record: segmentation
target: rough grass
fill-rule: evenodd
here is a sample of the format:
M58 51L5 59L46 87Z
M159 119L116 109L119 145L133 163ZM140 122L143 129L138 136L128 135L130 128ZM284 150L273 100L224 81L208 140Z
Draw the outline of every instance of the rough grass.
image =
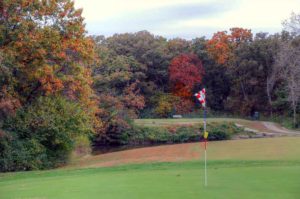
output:
M285 160L300 160L300 137L277 137L275 138L269 138L251 139L239 140L217 141L208 143L208 155L210 160ZM200 160L203 155L203 143L186 143L184 144L179 144L150 147L141 148L122 151L86 157L71 163L67 168L83 168L94 167L113 166L126 164L139 163L168 162L172 162L196 160Z
M203 163L201 156L203 152L202 147L197 143L178 145L170 145L180 147L173 153L178 153L178 156L183 156L189 153L196 153L197 160L169 163L151 163L134 165L130 164L116 167L102 168L77 169L83 166L87 166L104 161L102 156L93 157L92 162L85 160L82 165L76 163L73 168L45 171L23 172L0 174L0 199L35 199L39 198L48 199L86 198L119 199L146 199L150 198L177 199L185 198L190 199L198 198L247 199L278 199L294 199L299 198L300 192L299 186L300 182L300 137L293 138L278 138L258 139L211 142L208 149L208 187L204 187L203 182L204 178ZM120 159L124 156L124 151L105 155L114 155L106 158L110 159L114 157ZM181 146L189 147L183 153L179 153ZM160 154L169 146L159 146ZM135 152L143 149L128 150Z
M183 125L193 125L203 123L203 118L183 118L181 119L138 119L134 120L134 123L138 125L145 126L160 126L165 127L163 126ZM270 129L266 128L265 124L264 126L262 122L263 121L256 121L243 119L235 118L207 118L207 123L214 122L232 122L243 126L252 129L262 132L272 132Z

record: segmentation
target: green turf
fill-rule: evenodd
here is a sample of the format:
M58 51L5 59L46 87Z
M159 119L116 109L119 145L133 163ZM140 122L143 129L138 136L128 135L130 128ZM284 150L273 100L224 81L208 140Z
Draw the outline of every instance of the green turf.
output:
M242 199L298 199L300 195L300 138L267 138L269 139L246 140L240 140L220 142L213 142L209 144L208 177L208 187L204 187L204 179L203 162L198 161L175 163L158 163L135 165L126 165L117 167L88 169L61 169L46 171L20 172L0 174L0 199L86 199L100 198L103 199L161 199L197 199L201 198L210 199ZM195 150L200 149L196 147Z
M299 197L300 193L300 166L299 161L214 161L208 163L208 187L204 187L203 182L203 162L169 163L161 163L142 165L132 165L119 167L75 170L57 170L41 172L30 172L2 174L0 178L0 198L3 199L51 199L69 198L72 199L94 198L109 199L144 199L151 198L174 199L223 198L234 199L247 198L251 199L255 198L272 199L295 199Z
M134 120L135 123L139 125L148 126L167 126L171 125L196 124L203 123L203 119L201 118L184 118L180 119L138 119ZM229 122L248 123L252 121L242 119L234 118L207 118L207 122Z

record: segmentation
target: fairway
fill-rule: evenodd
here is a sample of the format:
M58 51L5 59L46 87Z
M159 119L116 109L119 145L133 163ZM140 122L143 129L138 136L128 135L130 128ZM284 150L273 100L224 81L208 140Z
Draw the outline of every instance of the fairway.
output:
M105 156L99 159L93 159L93 164L88 161L69 168L46 171L20 172L0 174L0 199L59 199L76 198L133 199L148 198L177 199L185 198L189 199L206 198L238 199L242 198L271 199L298 199L300 194L300 160L299 137L294 138L274 138L251 140L239 140L220 142L212 142L209 146L208 177L208 187L203 187L204 176L203 163L200 157L196 160L184 160L177 162L130 164L115 167L97 168L83 168L97 165L97 161L102 161ZM189 147L200 155L199 147L195 148L198 143L191 143ZM127 151L112 153L117 157L121 157ZM175 147L188 146L189 145L171 145ZM189 152L185 151L178 156L183 156ZM135 149L128 151L143 150L145 149ZM160 146L162 151L166 146ZM149 147L149 150L157 147ZM111 159L113 157L105 157Z

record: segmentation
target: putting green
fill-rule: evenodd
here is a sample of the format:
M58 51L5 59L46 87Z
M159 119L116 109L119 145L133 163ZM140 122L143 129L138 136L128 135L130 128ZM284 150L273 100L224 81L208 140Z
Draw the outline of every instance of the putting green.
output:
M277 199L295 199L300 197L300 137L287 137L285 138L275 138L240 140L233 140L221 142L213 142L209 143L208 180L208 187L204 187L204 177L203 162L198 160L173 163L149 163L134 165L128 165L106 168L93 168L77 169L83 166L89 167L91 163L85 159L83 165L79 164L69 168L45 171L20 172L0 174L0 199L60 199L75 198L128 199L145 199L149 198L176 199L212 198L233 199L237 198L252 199ZM180 156L188 155L189 152L197 153L199 158L201 152L197 142L183 145L173 145L147 148L147 153L154 155L150 150L157 150L163 153L167 148L174 147L172 151ZM107 161L114 158L123 159L144 151L144 148L91 157L93 161ZM185 152L183 146L190 147ZM174 149L180 149L177 153ZM171 153L165 153L166 157ZM181 149L184 153L180 153Z
M208 187L204 187L203 182L203 162L171 163L160 163L144 165L134 165L111 168L105 168L74 170L60 170L40 172L34 172L6 174L0 178L0 199L35 199L39 198L48 199L52 198L55 199L81 199L85 198L94 199L142 199L158 198L167 199L197 199L201 198L244 199L277 199L296 199L300 194L300 169L299 162L259 161L215 161L209 163L208 178Z
M298 199L300 194L300 137L294 138L275 138L251 140L240 140L210 143L209 147L208 176L208 187L204 187L204 177L203 162L194 160L186 162L168 163L149 163L134 165L128 165L106 168L92 168L78 169L80 165L67 169L61 169L45 171L20 172L0 174L0 199L82 199L86 198L91 199L146 199L150 198L175 199L197 199L202 198L241 199ZM104 157L100 156L93 161L103 161ZM115 157L121 157L119 153L113 153ZM191 149L198 150L192 143ZM86 166L92 163L87 162Z

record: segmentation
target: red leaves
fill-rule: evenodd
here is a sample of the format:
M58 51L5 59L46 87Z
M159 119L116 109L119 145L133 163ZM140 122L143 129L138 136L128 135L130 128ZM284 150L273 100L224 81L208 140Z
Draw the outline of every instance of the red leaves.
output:
M227 31L218 32L214 34L212 38L207 42L207 50L208 52L215 61L220 64L224 64L231 60L233 56L233 50L242 42L246 42L251 41L252 37L252 35L251 30L247 29L239 28L230 28L231 34L227 34Z
M170 81L172 85L172 91L174 95L181 98L180 102L175 104L175 106L177 113L183 113L191 111L193 104L191 100L192 94L192 90L195 85L201 83L204 74L204 70L201 62L196 55L192 54L181 54L173 59L169 67L169 73Z
M136 110L144 108L145 104L145 100L143 96L139 94L139 89L137 89L137 86L138 82L135 82L125 88L124 93L123 100L122 100L127 107L132 109L135 110Z
M173 88L181 90L181 89L185 89L186 91L184 92L190 92L196 83L201 83L204 72L204 70L201 62L196 55L192 54L181 54L173 59L170 64L169 69L170 80L173 85Z

